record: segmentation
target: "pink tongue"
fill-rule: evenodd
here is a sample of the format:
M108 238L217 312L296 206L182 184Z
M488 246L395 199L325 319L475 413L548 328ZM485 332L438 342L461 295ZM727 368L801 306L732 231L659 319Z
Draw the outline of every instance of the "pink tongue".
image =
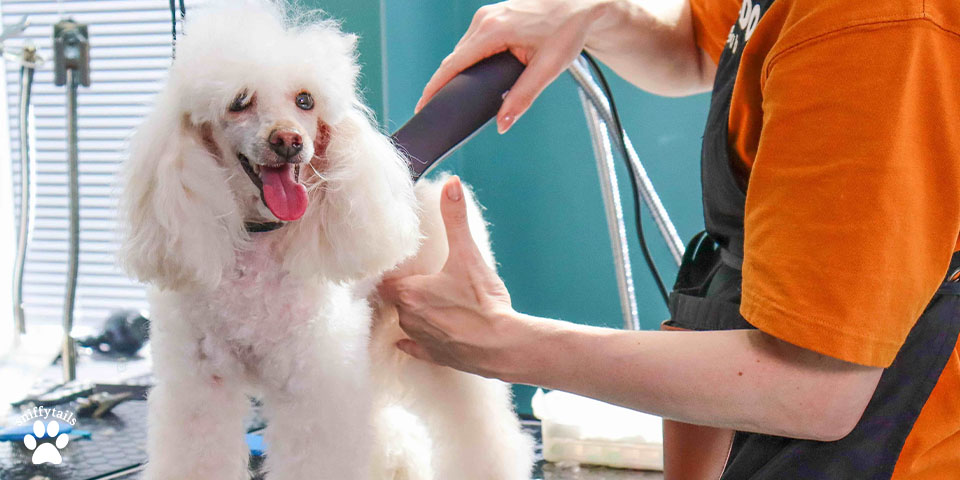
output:
M263 183L263 198L268 208L280 221L293 221L303 217L308 201L306 190L304 186L293 180L293 165L287 164L281 167L261 167L260 177Z

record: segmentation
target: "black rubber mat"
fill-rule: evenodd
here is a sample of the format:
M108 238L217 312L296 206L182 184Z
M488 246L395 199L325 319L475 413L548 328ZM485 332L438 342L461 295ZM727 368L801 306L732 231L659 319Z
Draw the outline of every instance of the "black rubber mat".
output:
M119 405L109 414L100 419L79 419L73 429L91 432L91 439L71 438L65 448L59 451L63 459L60 465L48 464L34 465L31 461L32 452L25 447L22 441L0 443L0 480L29 480L39 478L54 480L83 480L100 478L144 463L147 458L145 449L146 435L146 401L131 401ZM41 443L51 441L44 438ZM65 409L71 409L68 404Z

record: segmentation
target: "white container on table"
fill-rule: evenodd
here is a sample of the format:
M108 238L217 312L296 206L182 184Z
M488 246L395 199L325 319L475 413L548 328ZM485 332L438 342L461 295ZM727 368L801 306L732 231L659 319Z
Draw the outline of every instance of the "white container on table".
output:
M542 422L543 455L545 460L556 463L574 463L646 470L663 470L663 458L662 419L658 417L561 391L544 392L539 388L531 403L534 415Z

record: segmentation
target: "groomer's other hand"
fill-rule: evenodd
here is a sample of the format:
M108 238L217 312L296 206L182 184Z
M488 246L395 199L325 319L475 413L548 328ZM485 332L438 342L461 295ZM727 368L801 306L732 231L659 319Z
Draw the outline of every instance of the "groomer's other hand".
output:
M449 248L448 258L442 270L434 275L416 275L386 280L381 285L379 290L383 299L397 305L400 325L410 338L396 343L399 349L419 359L490 377L504 378L513 368L516 356L522 349L514 348L525 338L522 333L526 320L513 311L508 291L496 272L485 262L471 235L467 219L466 203L459 178L451 177L444 186L441 201L441 213L445 226Z
M497 126L500 133L506 132L531 105L537 96L570 65L584 47L589 26L601 15L602 0L512 0L482 7L477 11L470 26L450 55L445 58L426 86L416 108L417 112L450 80L464 69L494 54L507 50L528 66L508 94L497 116Z

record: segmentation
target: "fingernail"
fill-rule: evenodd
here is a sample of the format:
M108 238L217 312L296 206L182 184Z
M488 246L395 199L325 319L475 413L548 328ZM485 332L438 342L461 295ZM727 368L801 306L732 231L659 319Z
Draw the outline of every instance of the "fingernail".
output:
M445 193L448 199L454 201L459 201L462 197L462 188L460 180L458 176L453 176L447 184L445 189Z
M418 101L415 107L415 113L417 113L421 110L422 106L423 98L421 97Z
M497 120L498 134L503 134L507 132L514 122L515 120L514 116L510 115L505 115Z

